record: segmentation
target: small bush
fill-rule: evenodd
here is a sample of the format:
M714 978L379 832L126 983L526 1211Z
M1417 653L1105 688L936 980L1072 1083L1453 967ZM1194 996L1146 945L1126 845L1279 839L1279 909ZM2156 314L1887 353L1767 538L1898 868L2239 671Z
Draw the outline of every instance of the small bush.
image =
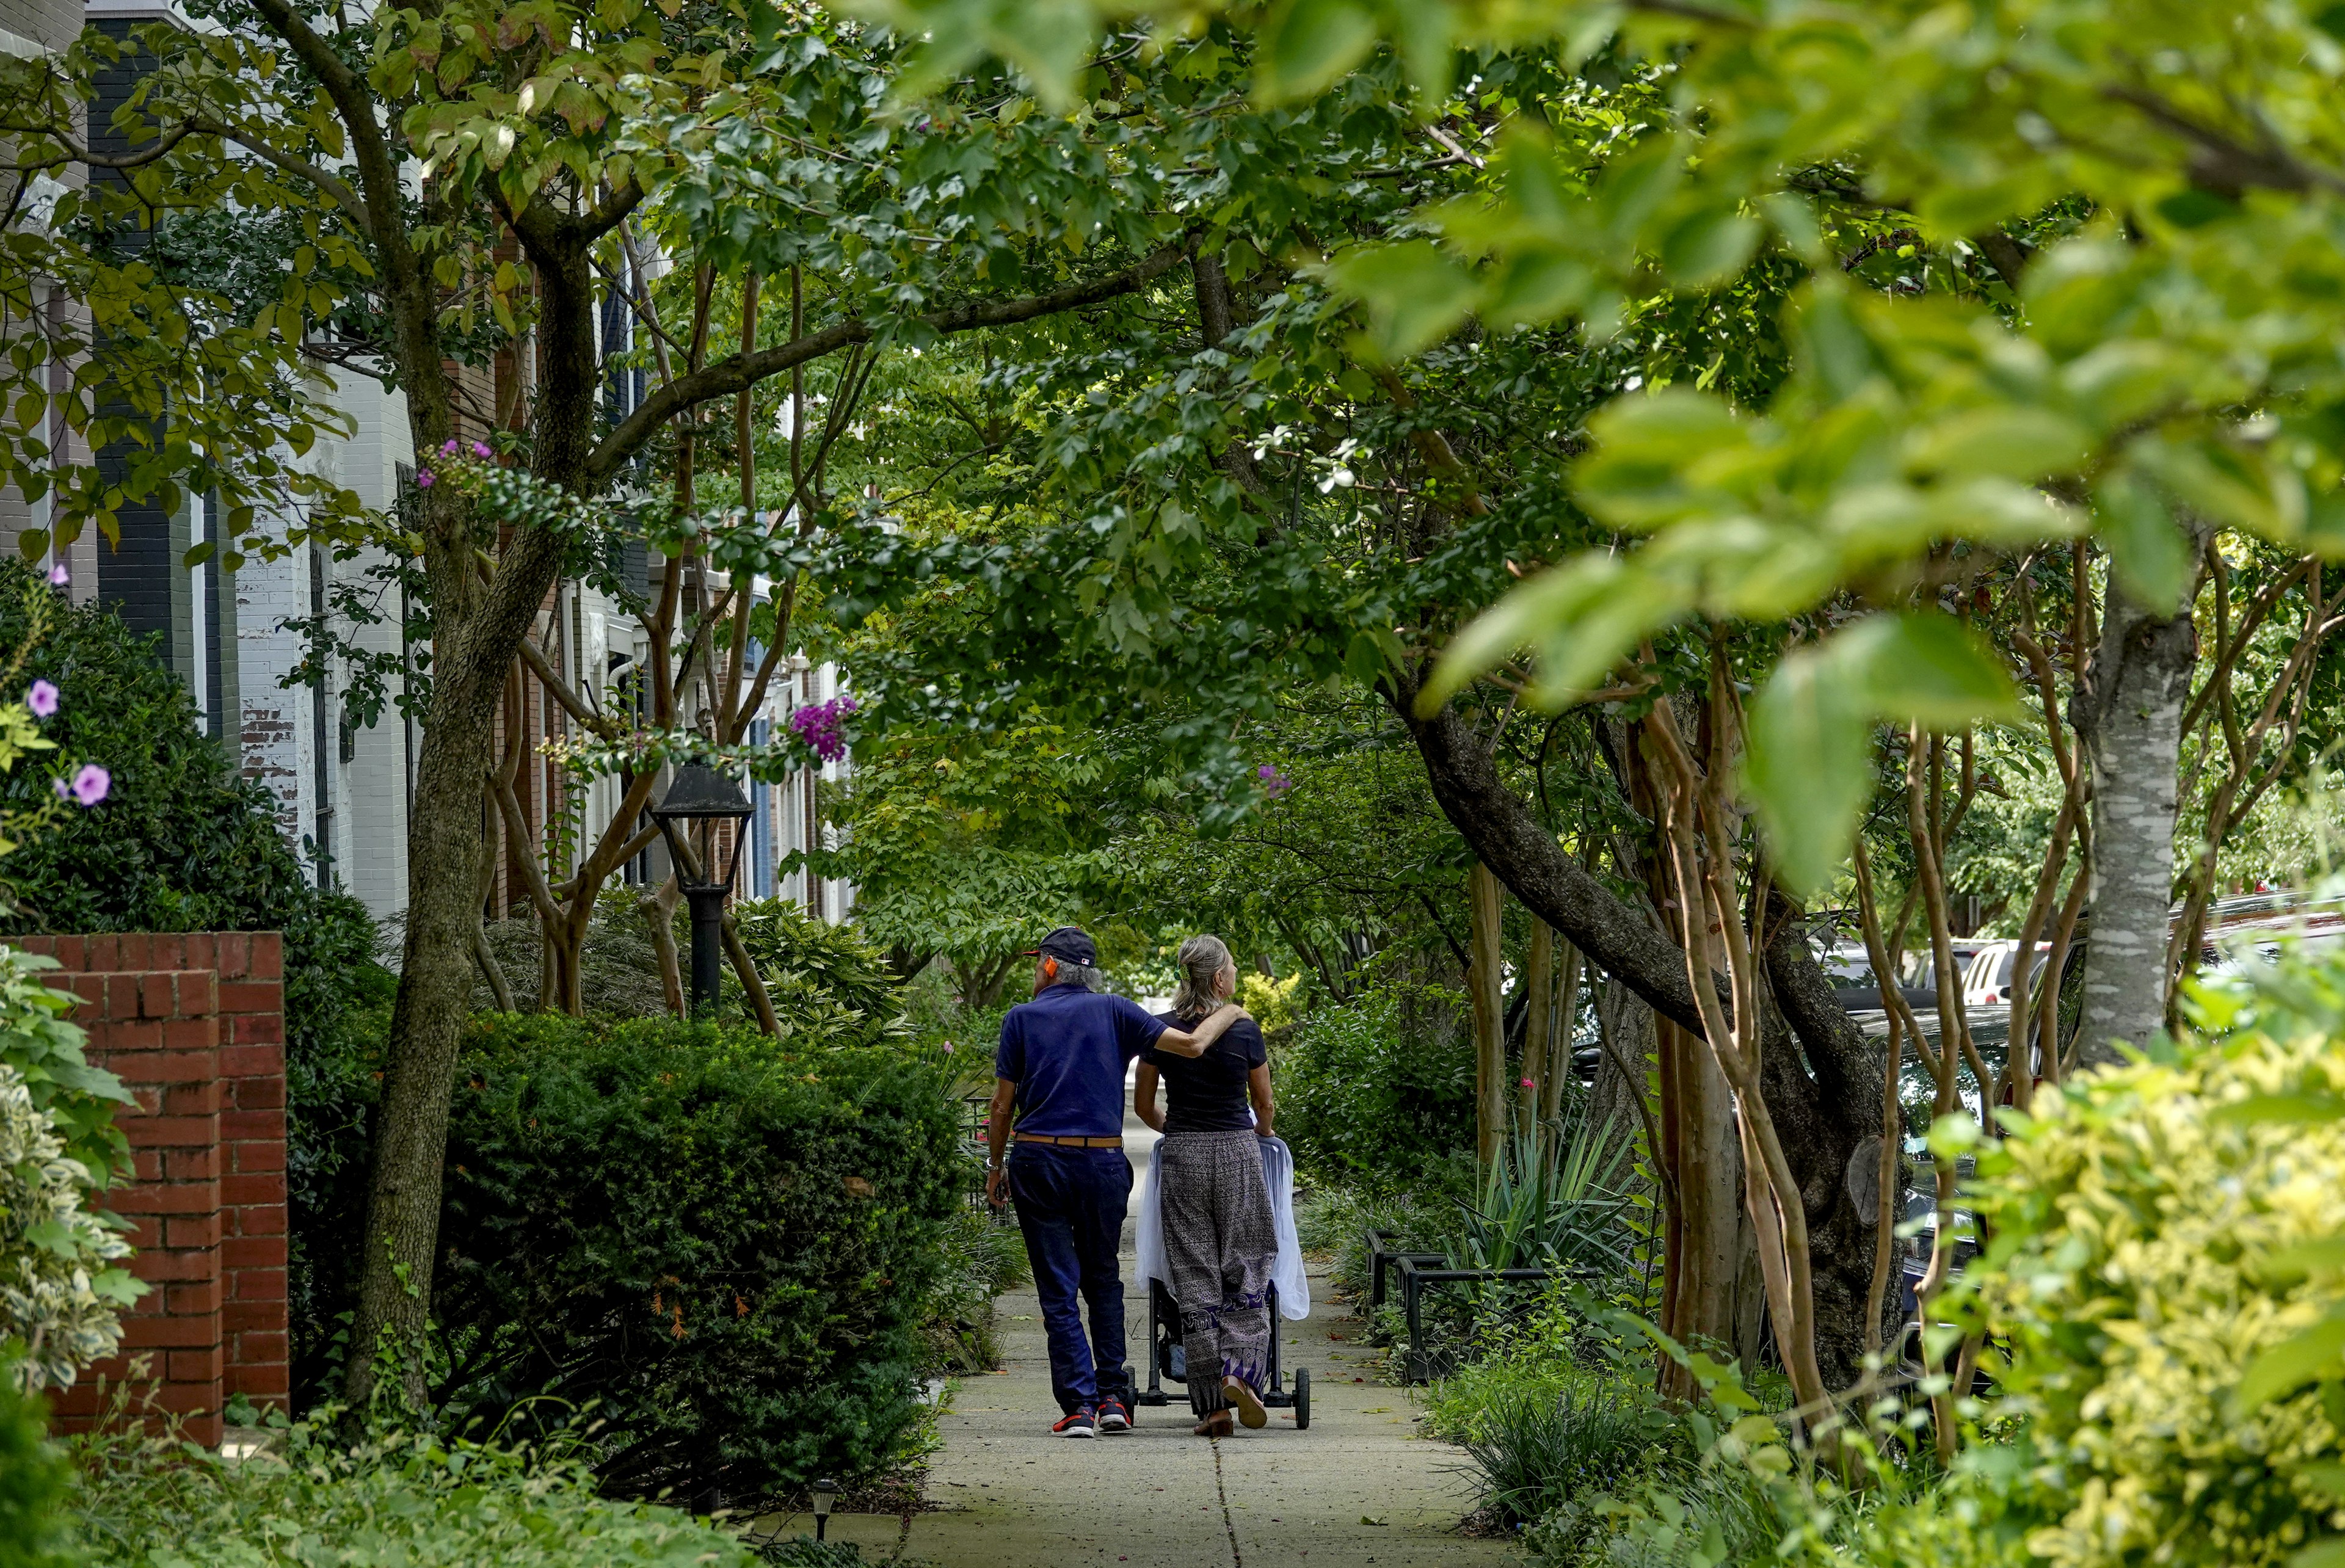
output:
M143 1290L119 1263L132 1250L117 1229L83 1206L96 1184L82 1163L66 1158L47 1118L36 1109L20 1072L0 1062L0 1349L10 1360L2 1371L32 1387L70 1387L82 1369L115 1352L122 1339L118 1310L137 1299Z
M884 953L850 925L832 925L782 898L736 902L732 916L742 944L759 971L785 1037L804 1033L815 1037L868 1046L909 1037L903 994Z
M672 1017L648 916L637 906L645 890L623 885L605 886L598 895L583 946L580 986L583 1009L590 1016L618 1017ZM543 927L534 914L486 924L488 943L518 1011L538 1011L542 968ZM495 1010L494 995L475 966L472 1005L477 1011ZM688 967L689 935L681 905L675 916L680 959ZM720 1010L737 1013L737 989L728 969L723 976L728 989Z
M1431 1172L1435 1185L1423 1194L1378 1192L1363 1183L1329 1184L1306 1195L1295 1206L1298 1243L1304 1251L1334 1256L1333 1280L1339 1292L1363 1300L1371 1286L1365 1234L1371 1228L1383 1233L1389 1246L1406 1249L1436 1249L1455 1211L1453 1192L1465 1190L1472 1176L1470 1157L1463 1163L1445 1162Z
M444 1394L456 1409L493 1422L548 1391L607 1422L599 1472L609 1485L639 1495L667 1487L751 1498L830 1474L863 1474L891 1462L918 1416L919 1331L969 1175L959 1110L938 1073L893 1050L787 1048L742 1027L660 1021L585 1023L555 1016L478 1018L460 1067L452 1119L435 1313L449 1340Z
M93 1182L101 1187L130 1174L128 1143L113 1118L117 1108L135 1103L114 1074L86 1063L84 1031L65 1018L79 999L45 985L41 975L58 966L55 960L0 946L0 1067L13 1069L25 1087L32 1108L46 1118L66 1158L79 1162Z
M2345 966L2291 963L2247 987L2199 991L2196 1019L2207 1037L2171 1057L2087 1075L2040 1101L1999 1145L1982 1150L1980 1209L1994 1240L1971 1276L1987 1328L2010 1352L2001 1383L2026 1427L2011 1494L2034 1555L2064 1568L2154 1561L2175 1564L2278 1564L2292 1559L2339 1510L2337 1477L2345 1473L2345 1386L2332 1337L2317 1354L2309 1339L2345 1321L2345 1277L2336 1243L2345 1221ZM2249 1393L2250 1372L2292 1340L2299 1348L2292 1369Z
M1274 1060L1281 1132L1305 1170L1323 1179L1349 1179L1388 1191L1420 1187L1459 1149L1472 1149L1475 1121L1473 1061L1459 1032L1463 997L1448 988L1388 983L1353 1003L1317 1013L1299 1025Z
M72 1470L66 1455L47 1439L40 1400L19 1390L18 1369L0 1359L0 1568L70 1568L65 1506Z
M1571 1497L1616 1486L1631 1473L1658 1466L1679 1429L1670 1416L1629 1385L1616 1383L1608 1387L1502 1388L1482 1411L1464 1445L1483 1488L1485 1502L1503 1522L1537 1521Z
M994 1335L994 1298L1025 1282L1029 1276L1022 1239L1015 1229L998 1224L986 1212L963 1205L945 1230L939 1275L922 1312L923 1372L949 1375L990 1371L1000 1361Z
M283 1434L283 1455L229 1462L177 1441L125 1435L81 1441L82 1482L75 1502L84 1558L94 1568L184 1568L192 1564L494 1564L498 1568L753 1568L758 1559L731 1533L671 1508L604 1500L595 1493L591 1471L578 1452L502 1448L417 1436L341 1446L316 1430L299 1425Z

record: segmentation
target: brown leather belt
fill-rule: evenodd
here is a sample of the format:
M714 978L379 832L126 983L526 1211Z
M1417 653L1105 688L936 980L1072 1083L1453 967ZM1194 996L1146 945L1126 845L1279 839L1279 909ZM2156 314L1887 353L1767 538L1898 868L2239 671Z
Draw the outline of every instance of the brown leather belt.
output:
M1038 1135L1017 1132L1012 1135L1016 1141L1051 1146L1092 1148L1122 1148L1124 1139L1120 1136L1102 1138L1081 1138Z

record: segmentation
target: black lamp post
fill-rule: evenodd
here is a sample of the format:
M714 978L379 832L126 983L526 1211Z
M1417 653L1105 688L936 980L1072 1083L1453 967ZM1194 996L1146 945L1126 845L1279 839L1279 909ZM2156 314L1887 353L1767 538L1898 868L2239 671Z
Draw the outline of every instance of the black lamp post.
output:
M663 801L649 812L665 837L681 889L689 907L692 926L689 1009L695 1013L716 1005L721 966L723 906L736 875L746 834L736 828L731 851L719 869L717 824L727 820L745 824L754 808L732 779L700 763L679 767Z

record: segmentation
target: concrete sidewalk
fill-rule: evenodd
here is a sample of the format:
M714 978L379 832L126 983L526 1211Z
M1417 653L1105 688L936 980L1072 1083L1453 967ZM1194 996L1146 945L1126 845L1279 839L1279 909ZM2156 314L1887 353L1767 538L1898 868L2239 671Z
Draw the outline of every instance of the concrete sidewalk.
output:
M1282 1327L1284 1368L1309 1367L1314 1379L1311 1430L1296 1431L1290 1412L1274 1411L1269 1426L1218 1442L1192 1437L1185 1400L1138 1411L1133 1432L1081 1442L1051 1438L1047 1428L1057 1418L1037 1300L1029 1290L999 1300L1004 1371L965 1380L939 1425L944 1448L932 1461L927 1492L934 1510L909 1518L838 1515L830 1535L862 1544L867 1563L926 1561L944 1568L1051 1568L1055 1564L1125 1563L1133 1568L1197 1568L1320 1563L1335 1568L1500 1563L1512 1556L1506 1543L1466 1539L1455 1528L1473 1498L1456 1448L1418 1438L1407 1392L1376 1382L1350 1349L1360 1324L1325 1300L1325 1280L1314 1273L1314 1316ZM1130 1222L1124 1239L1132 1367L1145 1387L1146 1296L1132 1280ZM1143 1166L1155 1134L1128 1119L1125 1149Z

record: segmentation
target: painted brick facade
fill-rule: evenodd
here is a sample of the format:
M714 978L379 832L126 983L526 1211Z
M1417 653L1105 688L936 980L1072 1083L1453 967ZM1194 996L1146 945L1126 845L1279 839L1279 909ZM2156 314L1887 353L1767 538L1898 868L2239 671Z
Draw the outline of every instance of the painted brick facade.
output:
M135 1160L135 1181L107 1195L107 1206L133 1224L133 1272L154 1287L125 1318L124 1355L94 1369L57 1403L60 1421L70 1429L96 1416L99 1381L124 1382L133 1358L147 1357L154 1403L186 1419L190 1438L217 1445L226 1402L239 1392L256 1405L286 1404L289 1397L281 936L274 932L22 937L15 945L60 961L49 983L83 998L73 1018L87 1031L89 1059L119 1076L139 1104L120 1120Z

